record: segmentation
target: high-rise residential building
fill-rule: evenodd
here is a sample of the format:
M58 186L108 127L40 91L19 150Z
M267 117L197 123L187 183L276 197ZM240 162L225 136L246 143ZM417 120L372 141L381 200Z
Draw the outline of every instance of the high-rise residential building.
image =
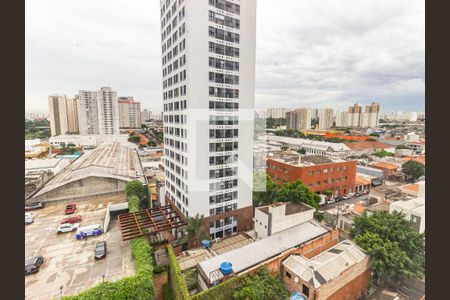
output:
M334 116L334 110L331 108L325 108L319 110L319 129L322 130L326 130L330 128L335 124L333 124Z
M52 136L63 135L69 131L68 126L67 118L66 95L57 95L55 94L48 97L49 108L50 122L51 134Z
M209 233L211 238L220 238L251 229L253 212L252 200L253 152L255 65L256 0L198 0L194 1L160 0L164 118L164 160L166 175L166 200L186 216L204 215L204 227Z
M269 108L265 111L267 111L267 118L285 118L286 116L286 112L289 110L286 108Z
M83 90L79 91L80 104L79 105L79 127L81 135L104 134L119 134L119 123L118 108L117 93L109 87L103 87L98 91L85 91Z
M141 113L141 122L144 122L149 120L152 119L152 112L147 109L144 109Z
M140 128L142 123L141 120L141 109L140 102L134 101L134 97L118 97L119 120L119 128Z
M311 110L309 109L304 108L300 108L290 111L289 110L286 114L286 123L287 129L302 130L310 130L311 128Z
M339 111L336 115L336 126L339 127L347 127L348 125L348 112L344 111L340 112Z
M374 102L369 106L365 106L364 112L362 111L362 107L357 104L349 108L348 113L348 127L372 128L376 128L378 125L380 107L379 103Z
M68 98L66 102L67 112L67 116L68 132L71 133L79 133L79 122L78 118L79 104L79 97L78 95L73 98Z

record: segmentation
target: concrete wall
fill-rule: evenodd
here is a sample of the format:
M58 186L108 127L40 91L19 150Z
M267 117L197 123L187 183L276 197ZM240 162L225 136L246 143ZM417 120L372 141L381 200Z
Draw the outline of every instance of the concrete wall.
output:
M269 224L269 215L263 212L258 209L255 209L254 224L254 229L257 235L257 239L259 239L264 238L268 236Z
M37 201L47 202L52 201L60 201L74 199L78 199L84 197L90 197L107 193L111 193L124 192L127 182L120 180L111 178L97 177L89 177L76 181L72 182L50 191L42 195L37 196L32 200Z
M271 226L272 228L271 233L273 234L289 228L300 224L313 219L314 209L313 209L295 214L284 216L284 212L283 211L283 216L277 218L273 216L272 218L272 222Z

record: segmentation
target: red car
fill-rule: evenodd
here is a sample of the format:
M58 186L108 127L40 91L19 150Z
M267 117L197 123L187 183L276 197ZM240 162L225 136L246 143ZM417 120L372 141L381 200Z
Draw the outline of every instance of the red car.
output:
M76 204L69 204L68 206L67 204L65 211L64 210L65 214L71 214L75 212L76 208Z
M82 220L80 215L74 215L76 216L72 216L64 219L60 222L60 224L71 223L80 223L81 221Z

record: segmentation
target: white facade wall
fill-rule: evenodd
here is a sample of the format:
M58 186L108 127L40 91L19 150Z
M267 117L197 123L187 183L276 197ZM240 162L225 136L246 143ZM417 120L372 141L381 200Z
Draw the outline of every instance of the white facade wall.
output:
M48 97L49 109L50 121L51 135L54 136L68 133L67 110L66 95L52 95Z
M79 124L79 129L80 135L86 135L99 134L99 123L98 112L97 93L93 91L88 91L80 90L79 93L79 104L78 108Z
M240 5L240 14L225 11L210 5L208 0L186 1L160 0L161 11L162 40L164 125L166 184L166 196L173 201L185 215L193 216L197 213L206 217L210 216L211 210L230 204L237 204L237 208L252 206L253 144L253 133L255 73L256 0L227 0L228 3ZM218 24L209 20L209 11L239 20L240 29ZM239 49L239 57L235 57L209 52L209 42ZM209 36L209 27L233 33L239 34L239 42L226 41ZM210 96L210 87L214 88L239 89L239 98L230 98ZM219 59L239 63L239 70L226 70L209 66L210 58ZM217 83L208 79L210 73L239 76L239 84ZM209 116L238 116L238 124L222 125L210 124ZM229 168L237 167L237 175L214 179L210 179L210 170ZM210 131L222 129L238 129L238 136L230 138L210 138ZM210 164L210 157L222 156L238 154L238 161L222 165ZM211 101L225 103L238 103L240 109L233 111L222 111L210 108ZM237 191L237 199L210 205L210 197ZM236 142L237 147L229 151L211 151L211 143ZM212 183L238 180L236 187L215 191L210 189ZM187 78L176 83L173 77L184 72ZM174 15L177 15L177 23L166 37L168 25L173 25ZM168 41L176 31L178 38L168 46ZM174 56L172 50L178 46L178 53ZM178 68L172 67L178 59ZM175 96L175 90L180 91L179 96ZM179 63L184 56L185 64ZM185 49L179 46L185 42ZM172 51L171 59L167 56ZM169 9L171 16L167 17ZM180 30L184 26L184 33ZM172 8L176 4L172 14ZM185 88L186 94L182 92Z
M100 91L97 91L98 110L99 130L99 134L103 135L112 134L112 135L119 134L119 118L118 105L117 94L114 90L113 92L110 87L102 87Z

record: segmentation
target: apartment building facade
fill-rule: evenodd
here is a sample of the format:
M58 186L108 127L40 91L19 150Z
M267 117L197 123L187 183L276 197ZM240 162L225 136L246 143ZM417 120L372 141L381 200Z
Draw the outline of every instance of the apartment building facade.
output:
M71 133L78 133L79 131L79 121L78 117L79 105L79 96L74 96L76 97L67 99L66 105L67 109L67 116L68 132Z
M141 107L140 102L134 101L134 97L118 97L119 120L119 128L140 128L142 123L141 120Z
M286 113L286 129L301 130L307 130L311 129L311 119L312 115L311 110L304 108L301 108L287 112Z
M166 200L185 216L204 215L204 229L210 233L211 238L220 238L250 229L252 225L253 128L254 108L255 64L256 0L201 0L195 1L173 0L160 0L162 53L164 145L164 160L166 176Z
M371 128L377 128L378 126L380 107L379 103L373 102L369 105L365 106L364 111L361 106L356 103L351 107L349 107L348 112L348 127Z
M70 130L68 129L67 112L67 99L65 95L57 95L55 94L48 97L49 110L50 122L51 135L54 136L66 134Z
M319 130L326 130L332 127L334 122L334 110L331 108L324 108L319 111Z
M267 174L271 176L274 181L278 183L282 183L293 182L300 179L311 191L320 193L326 190L331 190L334 196L342 196L349 193L354 192L356 171L356 161L349 161L317 155L304 156L289 154L280 154L267 159Z

